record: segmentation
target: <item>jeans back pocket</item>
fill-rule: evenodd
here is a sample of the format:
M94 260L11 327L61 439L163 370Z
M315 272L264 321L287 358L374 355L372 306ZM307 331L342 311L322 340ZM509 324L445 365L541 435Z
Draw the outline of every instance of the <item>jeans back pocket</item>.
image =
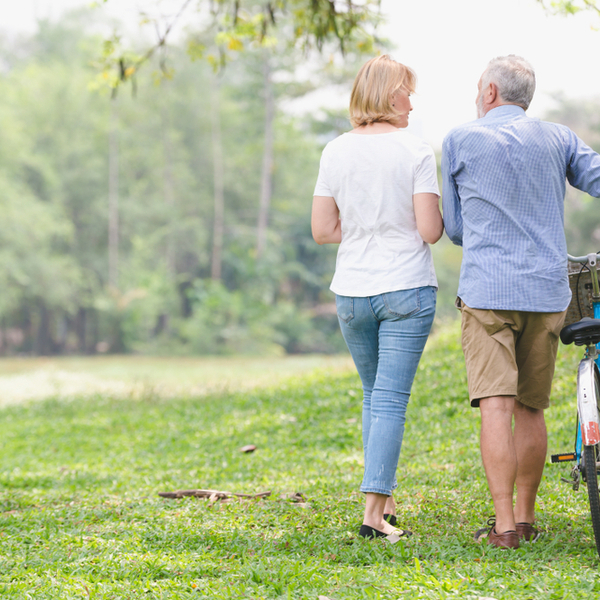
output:
M354 299L350 297L336 295L336 305L337 315L340 319L346 323L349 323L354 317Z
M403 290L381 294L387 310L392 316L398 317L403 319L411 316L420 310L420 288Z

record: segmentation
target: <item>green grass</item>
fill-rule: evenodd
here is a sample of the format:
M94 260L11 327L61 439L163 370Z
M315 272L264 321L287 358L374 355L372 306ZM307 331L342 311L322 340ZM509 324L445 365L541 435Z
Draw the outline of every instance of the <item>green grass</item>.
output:
M308 355L302 355L264 358L243 356L231 357L174 357L162 358L130 355L122 356L10 358L0 360L0 406L45 398L52 396L64 398L82 397L99 394L131 399L152 396L168 398L240 391L271 384L291 376L300 375L318 368L336 372L348 370L352 364L349 355Z
M600 562L595 551L584 490L575 493L559 479L568 472L568 466L547 466L540 493L538 515L545 537L512 553L473 543L472 534L492 513L478 451L478 413L468 407L463 363L455 327L438 333L423 357L411 401L399 474L398 502L402 525L415 531L413 538L394 544L357 538L364 498L357 492L363 468L360 447L360 385L353 372L317 373L280 381L269 388L193 398L170 399L151 394L134 399L99 396L76 400L54 399L0 410L0 596L4 598L183 599L220 598L316 599L321 595L333 599L458 598L534 599L597 598L600 592ZM578 358L575 350L561 348L552 408L547 413L551 452L569 450L574 424L574 373ZM183 488L207 488L250 493L272 490L269 499L216 502L191 498L167 501L157 494ZM300 491L308 502L301 507L279 496ZM259 448L252 454L239 453L239 447L251 443Z

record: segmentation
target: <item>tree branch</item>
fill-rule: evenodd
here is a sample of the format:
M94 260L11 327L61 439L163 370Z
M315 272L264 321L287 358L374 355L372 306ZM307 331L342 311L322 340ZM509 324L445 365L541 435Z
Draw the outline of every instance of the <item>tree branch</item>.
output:
M279 18L287 14L293 29L291 44L299 42L305 48L309 48L314 44L320 52L328 39L335 39L343 54L354 41L359 52L373 51L374 36L368 29L374 30L379 20L380 0L365 0L359 5L351 0L197 0L197 11L206 8L215 20L222 19L215 28L214 49L207 57L214 67L225 64L228 52L243 51L247 44L272 45L275 40L268 33L277 26ZM111 40L106 40L101 67L100 86L108 84L114 91L122 82L133 81L138 69L152 58L158 50L166 48L167 40L173 29L194 0L184 0L173 20L167 23L164 31L160 34L160 19L155 19L157 41L139 57L118 49L121 40L116 36ZM191 42L189 49L192 58L204 58L207 47L201 43L195 44ZM169 75L164 57L158 62L163 75Z

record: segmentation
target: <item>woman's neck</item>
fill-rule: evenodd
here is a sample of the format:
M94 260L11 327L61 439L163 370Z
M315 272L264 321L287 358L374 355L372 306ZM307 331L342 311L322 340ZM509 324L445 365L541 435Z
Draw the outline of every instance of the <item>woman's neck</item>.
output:
M370 124L364 125L356 128L352 130L352 133L358 134L371 135L396 132L400 130L389 122L376 122Z

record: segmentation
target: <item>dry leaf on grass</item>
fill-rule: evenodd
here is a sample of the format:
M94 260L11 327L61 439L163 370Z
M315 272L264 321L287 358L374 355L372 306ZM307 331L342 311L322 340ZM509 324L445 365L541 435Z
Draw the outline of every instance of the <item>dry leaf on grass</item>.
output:
M158 495L164 498L176 499L186 497L208 498L211 502L228 499L233 497L250 499L267 497L271 495L271 491L262 492L254 494L236 493L231 492L207 489L190 489L188 490L177 490L173 492L159 492Z
M251 444L247 445L246 445L240 448L239 451L243 453L247 453L254 452L257 448L255 445Z
M296 492L294 493L285 493L280 495L280 499L284 500L288 500L292 502L301 503L306 503L306 501L302 493Z
M281 494L279 498L282 500L286 500L292 502L295 507L304 508L309 507L309 505L302 494L298 492L294 493Z

